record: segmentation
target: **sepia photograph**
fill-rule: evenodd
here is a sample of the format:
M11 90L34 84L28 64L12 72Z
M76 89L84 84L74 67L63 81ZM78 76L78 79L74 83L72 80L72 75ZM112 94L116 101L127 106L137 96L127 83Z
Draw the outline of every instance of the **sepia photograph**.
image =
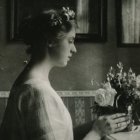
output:
M140 45L140 0L0 0L0 140L140 140Z

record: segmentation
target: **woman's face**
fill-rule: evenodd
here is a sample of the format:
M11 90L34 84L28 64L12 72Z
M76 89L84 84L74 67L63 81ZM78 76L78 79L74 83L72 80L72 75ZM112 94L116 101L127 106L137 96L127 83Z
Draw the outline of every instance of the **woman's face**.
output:
M55 45L55 47L53 47L53 50L52 59L55 66L63 67L66 66L71 57L72 57L73 53L77 53L75 52L77 51L74 44L75 34L75 29L73 29L69 32L64 34L66 35L62 38L64 39L60 39Z

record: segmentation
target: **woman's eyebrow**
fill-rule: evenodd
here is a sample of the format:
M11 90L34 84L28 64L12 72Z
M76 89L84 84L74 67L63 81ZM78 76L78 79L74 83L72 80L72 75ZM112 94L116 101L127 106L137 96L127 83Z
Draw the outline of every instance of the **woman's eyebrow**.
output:
M75 39L74 35L73 37L70 37L70 39Z

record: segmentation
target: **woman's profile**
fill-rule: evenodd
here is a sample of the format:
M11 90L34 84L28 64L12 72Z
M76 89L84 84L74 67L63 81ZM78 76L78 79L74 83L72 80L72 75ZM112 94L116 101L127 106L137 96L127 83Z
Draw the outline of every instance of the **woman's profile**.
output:
M73 11L68 8L64 8L61 10L54 10L44 11L37 15L29 17L22 22L19 29L20 36L25 43L30 46L27 51L31 58L29 62L23 71L19 76L15 82L10 92L10 96L8 102L3 120L0 131L0 139L3 140L73 140L76 134L77 130L73 134L73 129L71 117L68 111L63 102L56 92L52 87L49 80L49 73L53 67L65 67L69 61L73 54L77 52L76 48L74 44L76 24L75 23L75 15ZM81 139L84 139L88 140L88 134L95 130L100 136L107 134L113 133L122 130L126 127L129 122L128 117L124 114L114 114L116 115L106 116L102 117L90 124L90 126L86 132ZM79 139L75 137L76 140ZM83 130L79 128L79 130ZM96 137L95 135L92 137Z

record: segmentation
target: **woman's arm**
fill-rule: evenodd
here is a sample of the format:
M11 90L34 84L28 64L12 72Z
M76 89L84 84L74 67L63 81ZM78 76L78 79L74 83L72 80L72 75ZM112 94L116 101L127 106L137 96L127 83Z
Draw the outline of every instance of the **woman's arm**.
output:
M74 131L74 140L92 140L94 138L95 140L105 136L108 135L112 134L110 133L115 133L121 131L127 127L127 126L130 122L128 116L122 113L118 114L117 114L106 116L101 116L96 120L94 122L90 122L81 126L75 128Z

